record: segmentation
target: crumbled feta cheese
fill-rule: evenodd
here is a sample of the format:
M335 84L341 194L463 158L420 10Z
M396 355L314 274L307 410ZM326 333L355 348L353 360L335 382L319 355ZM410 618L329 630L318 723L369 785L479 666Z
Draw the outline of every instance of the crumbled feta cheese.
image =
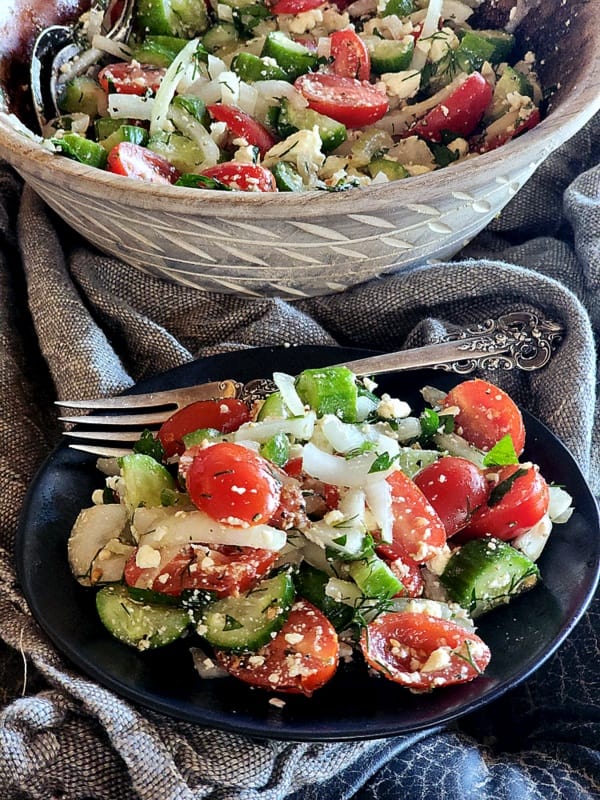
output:
M135 565L141 569L150 568L157 568L160 564L161 558L159 550L156 549L146 544L142 544L136 552Z

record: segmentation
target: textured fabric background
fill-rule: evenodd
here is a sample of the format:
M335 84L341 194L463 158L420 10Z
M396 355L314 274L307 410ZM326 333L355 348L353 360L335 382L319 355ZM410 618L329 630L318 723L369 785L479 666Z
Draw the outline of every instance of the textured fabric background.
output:
M448 727L375 742L306 744L254 740L178 722L133 707L71 669L53 649L32 618L15 582L13 551L16 524L26 488L43 458L61 437L52 399L114 393L149 375L196 358L228 350L283 343L346 344L388 349L423 343L437 332L514 309L527 308L563 322L568 330L564 344L548 368L541 373L492 375L558 434L577 457L596 494L600 493L599 422L595 342L600 333L600 122L597 118L542 166L502 215L451 264L437 264L379 280L343 294L291 303L275 300L249 301L167 285L90 249L50 213L7 167L0 167L0 708L0 797L9 800L259 800L336 798L361 800L466 798L496 800L600 797L600 606L597 600L559 652L531 679L497 703Z

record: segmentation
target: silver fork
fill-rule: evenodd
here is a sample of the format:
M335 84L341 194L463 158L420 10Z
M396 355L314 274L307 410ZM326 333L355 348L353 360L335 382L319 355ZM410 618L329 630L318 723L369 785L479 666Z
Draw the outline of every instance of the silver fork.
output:
M559 324L529 312L513 312L454 332L434 343L420 347L342 363L360 377L430 367L467 375L476 369L501 370L519 369L532 372L545 366L562 340L564 328ZM109 445L70 444L71 448L98 456L120 456L129 453L143 430L156 428L177 410L197 400L208 399L239 398L249 403L263 398L276 387L271 380L259 378L243 384L231 379L178 389L100 399L56 401L57 405L81 410L114 411L126 412L119 414L67 416L58 418L63 422L99 426L96 430L66 430L64 436L90 441L105 442Z

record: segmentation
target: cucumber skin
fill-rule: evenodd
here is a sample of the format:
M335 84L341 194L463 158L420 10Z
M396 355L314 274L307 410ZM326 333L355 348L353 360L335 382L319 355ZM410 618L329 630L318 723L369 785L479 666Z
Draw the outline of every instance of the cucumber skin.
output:
M356 402L357 404L358 391L353 373L345 367L327 367L303 370L296 380L296 389L302 401L315 410L318 416L333 414L346 422L355 422L357 413Z
M468 541L453 553L440 579L453 601L465 608L474 619L495 607L508 603L515 596L534 587L539 579L539 570L535 564L522 553L508 543L498 539L487 537ZM503 583L489 590L491 582L497 582L504 573L507 577L507 586ZM493 589L498 590L495 595Z
M270 641L274 633L280 630L286 620L294 600L295 592L293 581L288 571L282 571L273 577L262 581L249 591L237 597L227 597L210 604L202 613L198 633L213 646L225 650L239 652L255 651ZM241 623L241 627L228 630L223 629L222 620L224 615L239 621L245 616L249 619L250 625Z
M311 603L324 613L337 631L346 630L352 622L355 613L350 605L336 601L325 593L325 588L329 580L329 575L303 561L295 578L296 588L299 596Z
M182 635L190 623L189 614L183 609L165 604L153 605L134 600L124 585L111 585L103 588L96 594L96 607L102 623L111 634L120 641L139 650L152 649L170 644Z

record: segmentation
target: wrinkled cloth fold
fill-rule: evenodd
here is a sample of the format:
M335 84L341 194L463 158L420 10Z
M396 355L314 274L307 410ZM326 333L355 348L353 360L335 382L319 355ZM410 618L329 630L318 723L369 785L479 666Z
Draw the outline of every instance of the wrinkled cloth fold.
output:
M482 800L600 797L600 606L597 599L563 646L538 673L502 699L452 725L376 741L305 743L253 739L174 720L132 705L78 672L56 651L34 621L16 581L14 561L15 531L27 488L45 456L56 446L61 434L53 399L113 394L152 374L216 353L266 345L337 344L388 350L423 344L442 334L519 308L562 323L567 331L560 349L543 372L486 373L559 436L575 456L596 495L600 494L600 413L596 369L596 348L600 329L600 118L595 119L544 163L501 215L451 262L431 264L382 278L336 295L290 302L276 299L248 300L203 292L163 282L96 251L60 222L5 164L0 169L0 436L0 796L9 800L265 800L471 798Z

